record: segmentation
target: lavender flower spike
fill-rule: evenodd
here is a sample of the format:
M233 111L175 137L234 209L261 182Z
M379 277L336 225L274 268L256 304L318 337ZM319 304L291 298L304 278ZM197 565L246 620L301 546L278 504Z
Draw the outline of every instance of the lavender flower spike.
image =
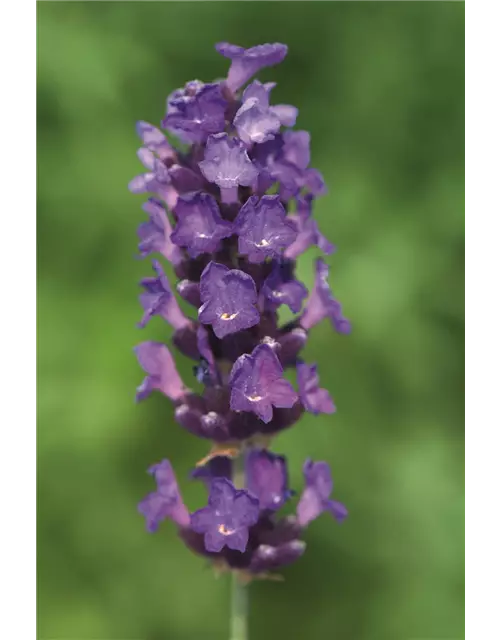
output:
M341 521L348 515L345 506L330 497L333 487L328 463L307 460L303 468L305 485L293 515L283 515L283 509L296 495L289 487L288 459L269 450L270 444L281 431L297 423L304 412L332 414L337 410L327 389L321 388L316 365L303 363L301 356L311 329L326 317L340 334L351 329L328 285L328 265L318 258L312 293L296 278L296 259L314 245L327 256L335 249L319 230L312 212L316 197L326 191L322 175L311 166L310 137L308 131L293 130L299 111L291 105L270 103L274 82L263 83L252 77L262 69L280 63L288 53L285 44L263 44L248 49L220 42L215 49L231 61L227 79L211 82L191 81L168 95L166 115L161 125L184 143L180 151L157 126L140 121L136 129L143 143L138 155L146 170L128 185L133 193L155 194L142 206L149 218L138 227L140 257L162 257L169 261L177 282L170 284L159 261L153 260L154 277L142 279L140 301L144 312L138 327L145 327L153 316L160 316L174 327L170 341L183 356L192 360L193 390L182 381L169 348L161 342L145 341L134 349L145 376L135 395L138 402L156 390L171 399L173 419L192 436L205 440L209 449L191 474L207 491L209 503L192 513L184 505L171 464L167 459L149 468L158 487L138 504L149 531L155 531L166 517L177 526L179 536L188 549L220 569L233 572L232 640L247 638L244 581L264 578L299 559L305 552L304 529L325 510ZM197 319L188 318L181 308L186 303L197 310ZM285 304L296 317L284 323L280 315ZM295 369L298 393L286 377L289 369Z

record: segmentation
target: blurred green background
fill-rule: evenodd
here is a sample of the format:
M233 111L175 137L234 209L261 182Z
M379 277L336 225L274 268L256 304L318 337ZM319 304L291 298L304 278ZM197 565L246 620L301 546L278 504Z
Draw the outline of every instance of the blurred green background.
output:
M142 333L134 326L140 315L137 281L150 273L149 263L136 260L136 226L143 220L142 197L129 194L126 183L140 170L134 126L137 119L160 123L167 94L188 80L221 78L229 67L212 47L220 39L247 46L270 41L287 42L290 54L281 66L263 71L259 78L279 82L272 98L300 107L298 126L312 132L313 164L323 172L331 190L315 207L321 228L340 250L331 258L333 287L355 329L350 337L335 336L327 322L319 325L307 347L307 361L318 362L323 386L330 388L339 410L333 417L309 417L277 439L273 448L290 456L293 485L300 490L303 458L327 459L333 467L337 497L347 504L351 515L341 527L324 515L307 531L308 553L299 563L285 571L286 582L252 585L251 638L371 640L450 639L463 636L463 386L464 4L449 2L352 2L52 3L38 4L38 626L41 640L222 640L227 637L229 581L215 578L202 559L189 554L167 522L156 535L147 535L135 505L153 486L146 467L165 456L174 461L186 501L193 510L203 505L204 489L188 481L189 466L206 452L206 444L184 433L173 421L171 404L157 393L142 405L134 405L134 390L143 377L131 350L140 339L169 339L169 331L158 317ZM313 253L301 258L299 275L310 285ZM191 378L191 362L178 358L183 376Z

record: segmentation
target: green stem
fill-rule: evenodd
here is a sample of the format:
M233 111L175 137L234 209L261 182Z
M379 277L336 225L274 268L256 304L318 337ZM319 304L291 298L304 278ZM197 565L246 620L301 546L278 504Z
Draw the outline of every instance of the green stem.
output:
M248 597L248 591L246 586L242 584L236 572L232 573L231 598L230 629L230 640L248 640L248 610L249 606ZM240 455L233 460L233 483L236 488L244 488L245 484L245 453L243 450Z

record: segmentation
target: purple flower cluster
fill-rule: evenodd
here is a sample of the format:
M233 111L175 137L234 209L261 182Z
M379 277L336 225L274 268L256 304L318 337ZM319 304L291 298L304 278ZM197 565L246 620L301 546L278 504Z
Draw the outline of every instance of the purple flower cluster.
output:
M293 129L299 111L291 105L270 105L270 93L276 84L249 80L261 69L283 61L288 48L281 44L266 44L247 49L221 42L216 50L231 61L226 79L212 84L194 80L169 95L162 127L188 147L184 152L172 146L160 129L142 121L136 130L143 143L137 154L147 171L130 182L131 192L150 194L143 208L149 219L138 226L140 256L161 256L169 262L179 282L172 287L158 259L152 263L155 276L141 280L142 329L157 314L173 326L173 343L183 354L195 361L194 376L203 386L203 393L195 393L182 380L166 345L148 340L135 347L138 360L147 375L137 391L138 401L158 389L174 403L176 422L193 434L213 443L210 453L191 475L207 484L208 505L192 513L184 506L170 462L166 459L150 468L158 488L138 505L150 531L155 531L162 519L174 520L187 547L223 566L256 577L296 560L305 551L301 531L324 510L340 521L348 515L344 506L330 498L333 486L328 463L307 461L304 466L305 485L294 515L280 518L277 512L290 498L286 460L265 449L273 435L296 423L303 412L332 414L336 408L327 390L320 388L316 365L303 362L300 356L310 329L327 317L338 333L350 333L350 325L328 285L328 266L320 257L316 262L316 277L311 295L295 275L296 259L312 245L328 256L335 248L321 233L312 215L314 199L325 192L323 177L310 166L310 135ZM243 456L244 488L233 485L236 457ZM279 324L278 309L285 304L297 317L285 326ZM175 294L197 310L197 318L184 315ZM296 368L298 392L283 374L288 368Z

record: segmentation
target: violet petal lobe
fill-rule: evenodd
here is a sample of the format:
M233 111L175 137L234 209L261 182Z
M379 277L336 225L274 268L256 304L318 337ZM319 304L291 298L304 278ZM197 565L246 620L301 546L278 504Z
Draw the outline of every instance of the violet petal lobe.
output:
M284 145L283 150L284 158L286 161L301 169L305 169L308 167L310 160L310 134L306 131L290 131L283 133Z
M251 99L255 99L259 107L263 109L269 109L269 96L270 92L273 87L269 88L258 80L254 80L246 87L243 93L242 98L242 104Z
M261 510L277 510L281 508L290 495L288 487L288 475L286 461L284 457L276 455L264 449L260 450L253 449L247 454L245 462L246 478L246 486L249 491L258 498Z
M188 83L184 89L175 91L167 100L167 114L162 122L163 126L177 136L185 143L203 143L210 134L223 132L225 127L225 113L227 102L222 94L220 85L216 83L206 84L196 81Z
M289 408L293 406L298 398L290 382L283 378L283 369L273 349L267 344L260 344L253 351L251 355L245 354L236 360L230 376L231 393L230 404L232 410L253 412L265 423L270 423L273 413L273 407Z
M248 145L255 143L262 143L271 139L279 130L281 126L281 121L272 111L267 108L262 108L259 103L258 98L248 98L242 105L236 114L233 123L241 140Z
M279 64L286 56L288 49L286 45L278 43L258 45L248 49L225 42L216 44L216 49L218 53L231 60L231 64L226 81L226 84L230 90L234 92L249 80L254 75L263 68Z
M199 287L201 303L209 301L212 296L217 293L218 289L223 286L222 279L230 270L227 266L212 261L210 261L201 274Z
M341 503L330 499L330 495L333 489L333 483L329 466L326 462L315 462L308 460L304 463L303 472L306 485L297 506L297 519L299 524L304 527L321 514L326 511L330 513L340 522L347 517L347 511L344 505Z
M139 298L144 311L143 319L137 325L141 328L146 326L152 316L156 315L160 316L177 330L182 329L191 323L184 315L180 308L161 265L158 261L154 260L152 264L157 276L156 278L145 278L140 283L144 290Z
M304 284L292 278L288 280L286 271L279 262L276 262L271 273L264 282L261 289L261 293L270 309L276 309L282 304L287 305L293 313L297 313L301 310L303 301L307 297L308 293L307 289Z
M297 364L297 380L300 399L306 410L316 415L320 413L331 414L335 412L336 408L332 399L327 390L319 387L319 378L316 365L309 365L302 362Z
M149 215L149 221L140 224L137 231L140 242L138 246L141 257L145 257L153 253L159 253L165 257L172 265L177 265L182 259L182 253L180 249L170 241L170 236L172 229L164 205L158 200L150 197L147 202L142 205L143 210Z
M149 150L153 152L162 160L172 159L175 158L176 154L175 150L173 149L163 133L156 127L145 121L139 121L136 125L136 130L143 143Z
M222 189L231 189L240 185L245 186L250 186L258 176L258 169L251 161L242 142L235 138L231 138L225 133L221 133L208 138L203 161L199 162L199 167L205 177L208 181L216 184Z
M314 287L303 314L300 321L301 326L307 330L311 328L328 316L333 326L338 333L347 334L351 332L351 326L349 321L343 316L341 304L334 298L328 284L329 266L319 257L316 262L316 274Z
M156 195L165 201L170 208L174 207L177 200L178 194L171 182L167 167L149 150L145 148L141 148L138 152L138 156L142 163L148 168L149 172L134 177L129 183L128 188L133 194L151 193Z
M208 552L219 552L226 546L230 549L245 552L249 535L249 527L256 523L259 517L259 501L245 490L237 490L231 482L224 478L215 478L212 482L207 506L191 514L191 527L195 532L204 534L205 547Z
M172 356L168 349L164 344L152 341L148 341L140 344L135 348L135 352L140 365L147 374L142 384L138 387L136 398L139 401L147 398L154 389L158 390L174 401L181 399L187 391L178 373Z
M274 105L270 107L270 111L279 119L282 126L288 127L292 127L295 125L298 114L298 109L291 105L283 104L278 105Z
M285 250L285 257L294 260L311 246L317 245L327 256L334 252L335 248L321 233L318 228L317 222L312 218L312 204L315 198L311 193L304 196L297 196L297 213L293 218L297 225L298 233L297 237L294 243Z
M211 324L215 335L219 338L253 326L259 322L261 316L255 306L257 299L255 284L251 276L239 270L229 270L218 280L221 271L218 267L223 266L216 263L210 263L205 269L201 277L200 286L202 305L199 310L198 318L202 324Z
M174 244L187 249L189 256L194 258L204 253L211 253L217 251L221 240L232 235L232 224L221 217L218 205L214 197L204 192L197 192L180 196L175 207L175 213L178 219L176 226L171 236L171 240Z
M238 235L238 250L243 255L247 255L249 261L253 263L259 263L270 257L277 257L290 245L296 240L297 232L292 222L286 219L286 212L278 196L266 195L259 199L258 196L251 196L241 208L234 223L235 230Z
M160 522L168 517L181 527L188 527L190 523L190 518L189 513L182 500L171 464L168 460L162 460L161 462L150 467L148 471L155 479L157 484L157 490L151 493L147 496L139 503L138 508L139 512L145 517L148 531L153 532L157 530Z

